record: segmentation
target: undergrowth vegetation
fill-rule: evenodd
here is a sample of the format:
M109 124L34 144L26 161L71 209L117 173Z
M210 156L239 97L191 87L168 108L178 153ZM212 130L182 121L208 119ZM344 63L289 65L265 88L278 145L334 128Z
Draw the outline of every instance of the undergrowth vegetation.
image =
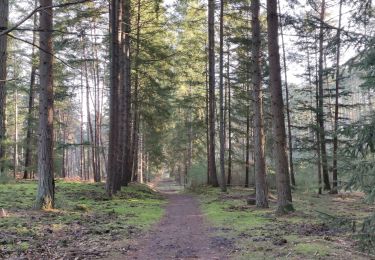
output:
M37 183L33 181L20 181L15 183L0 184L0 210L4 209L6 216L0 218L0 258L11 257L41 258L50 259L57 257L72 259L76 256L87 258L104 257L111 251L127 251L120 247L120 242L116 248L116 242L136 237L149 229L152 224L157 222L163 214L163 208L164 200L160 195L144 185L137 184L131 185L119 193L114 198L110 199L105 194L104 184L57 181L56 186L57 195L56 202L57 210L42 212L32 210L37 187Z
M193 191L198 194L202 203L202 209L208 219L215 228L217 236L223 237L227 240L225 244L230 248L232 259L268 259L277 258L300 259L368 259L367 253L371 253L371 247L363 247L363 243L358 238L363 224L370 211L374 211L375 207L364 202L362 194L356 193L346 193L339 195L315 195L310 192L303 192L297 189L294 194L294 204L297 211L285 217L280 217L275 215L276 202L271 194L270 199L270 209L259 209L246 203L248 195L254 194L254 190L242 188L231 188L228 193L222 193L215 189L204 188L197 188Z

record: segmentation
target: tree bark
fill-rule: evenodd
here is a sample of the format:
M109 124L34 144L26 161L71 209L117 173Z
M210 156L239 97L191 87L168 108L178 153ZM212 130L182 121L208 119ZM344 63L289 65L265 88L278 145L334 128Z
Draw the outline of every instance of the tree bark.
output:
M290 104L289 90L288 79L287 75L286 54L284 39L283 27L280 21L280 31L282 44L283 58L284 75L285 81L285 92L286 108L287 122L288 136L289 166L291 181L292 186L296 186L295 176L294 172L293 153L292 131L291 122L290 111L290 107L289 102ZM279 7L279 11L281 14L280 0L278 0Z
M15 92L15 96L14 100L15 104L15 108L14 129L14 155L13 160L14 174L14 179L16 179L18 171L18 91L16 88Z
M323 47L324 41L324 29L325 9L325 0L322 0L321 5L320 21L319 38L319 50L318 73L318 78L319 94L318 105L319 103L318 112L319 130L320 140L320 144L322 160L322 170L324 186L324 190L331 190L329 178L328 168L328 164L326 146L325 130L324 121L324 100L323 77L323 67L324 45Z
M245 148L245 187L249 187L250 167L250 120L250 98L248 102L246 105L246 132L245 143L246 141ZM249 84L246 84L246 90L245 88L246 94L249 98L250 96L250 88Z
M208 63L209 71L209 125L210 137L209 146L210 150L209 157L209 163L210 179L209 177L210 184L214 187L219 187L216 170L215 147L215 101L215 40L215 21L214 17L215 13L215 0L208 0L208 20L209 56L209 65Z
M37 59L35 51L36 40L37 18L37 14L34 14L34 27L32 43L33 42L31 59L32 59L30 80L29 97L28 103L27 126L25 146L25 167L24 171L23 178L24 179L31 177L29 174L32 161L32 134L33 130L32 125L32 117L34 105L34 93L37 64L36 59ZM35 8L38 4L38 0L35 0Z
M273 0L267 0L267 14L268 36L269 67L270 73L271 110L273 116L272 123L274 142L274 153L275 167L277 182L277 191L278 195L277 206L277 214L285 214L293 210L291 189L290 184L286 146L286 136L284 116L284 107L282 94L281 73L279 48L278 37L278 24L277 1Z
M39 68L40 78L39 109L39 129L38 152L38 189L36 201L36 208L43 209L49 209L54 207L54 183L53 160L53 99L53 55L52 33L53 25L53 9L48 7L52 6L52 0L40 0L40 6L45 8L40 14L40 46L42 50L40 52L40 64Z
M225 111L224 104L224 51L224 0L221 0L220 3L220 53L219 76L220 80L219 84L220 92L220 97L219 101L220 109L219 113L220 121L220 130L219 134L220 144L220 159L221 187L221 191L225 193L227 189L226 185L225 166L225 126L224 115Z
M122 87L121 114L121 123L123 131L120 135L122 135L123 141L121 154L122 158L120 162L121 164L121 185L126 186L130 182L132 174L131 153L131 68L130 45L131 19L130 18L131 13L130 9L131 7L130 0L123 0L122 27L122 61L122 66L123 72L121 85Z
M227 74L228 94L228 171L227 184L231 186L232 174L232 116L231 112L232 108L231 99L231 89L230 68L230 47L228 42L227 55Z
M337 164L338 142L338 130L339 108L339 99L340 79L341 75L340 74L340 69L341 47L341 34L342 12L342 8L343 0L340 0L339 13L339 23L337 33L337 41L336 64L336 70L335 93L335 104L334 125L333 148L333 174L332 193L337 195L338 191L338 174Z
M4 171L5 149L4 145L6 130L5 121L6 113L6 91L7 69L7 35L2 35L0 38L0 176ZM8 29L9 9L9 0L4 0L0 2L0 32Z
M136 31L136 43L134 61L135 59L135 64L134 68L135 72L134 86L133 111L133 119L132 142L132 161L131 159L132 167L132 175L136 181L138 178L138 161L139 139L139 108L138 110L139 104L139 64L140 42L141 16L141 1L137 0L137 8ZM141 180L141 184L142 182L144 180Z
M108 169L106 187L107 193L110 197L118 191L118 186L115 184L118 179L119 159L118 139L119 141L118 130L119 126L118 115L119 109L118 102L120 79L120 66L119 61L120 53L121 31L120 29L121 5L119 0L112 0L110 7L110 26L111 40L110 44L111 52L111 63L110 71L111 75L110 80L110 99L109 97L110 109L109 144L108 153Z
M263 112L263 96L261 86L261 36L260 19L259 21L260 4L260 0L251 0L252 20L252 68L253 101L254 117L254 142L255 166L256 206L260 208L268 208L268 192L266 178L265 147L264 125Z

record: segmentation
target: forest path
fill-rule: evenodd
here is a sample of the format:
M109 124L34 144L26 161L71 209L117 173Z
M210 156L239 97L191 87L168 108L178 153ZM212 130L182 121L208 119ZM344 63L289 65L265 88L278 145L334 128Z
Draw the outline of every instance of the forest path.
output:
M154 188L158 190L165 195L168 200L164 217L151 231L137 241L133 249L128 252L124 259L137 259L144 260L148 259L152 260L177 259L228 259L225 255L225 249L218 244L213 236L212 231L205 220L205 218L200 209L197 199L192 195L178 193L182 188L169 179L161 179L156 184Z

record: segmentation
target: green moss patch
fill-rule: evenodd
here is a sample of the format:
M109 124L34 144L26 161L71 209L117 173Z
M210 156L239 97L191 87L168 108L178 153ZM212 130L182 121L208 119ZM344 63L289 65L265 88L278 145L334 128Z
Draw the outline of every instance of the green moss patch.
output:
M104 183L91 183L67 182L58 180L56 184L56 209L46 212L33 210L37 187L36 181L23 181L7 184L0 184L0 208L7 210L8 216L0 219L0 258L32 256L36 258L43 256L47 258L52 258L64 256L72 259L78 255L85 258L96 258L104 257L109 253L119 250L123 247L126 240L135 238L146 231L155 223L159 221L164 212L163 206L166 202L160 195L144 185L133 184L125 188L111 199L106 196ZM117 241L117 247L111 245Z

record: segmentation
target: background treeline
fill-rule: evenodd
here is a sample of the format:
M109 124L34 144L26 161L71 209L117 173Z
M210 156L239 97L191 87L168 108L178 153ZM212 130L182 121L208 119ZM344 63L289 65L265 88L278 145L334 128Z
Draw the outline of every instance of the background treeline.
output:
M110 195L131 181L145 182L162 173L169 173L180 182L191 187L208 183L251 186L256 184L259 139L264 153L264 170L269 188L277 187L278 158L274 154L274 144L280 143L271 128L279 118L276 114L272 97L272 71L270 50L270 29L276 30L278 34L284 105L280 107L285 117L286 143L288 150L288 171L291 186L335 193L347 189L360 189L369 194L370 199L375 198L374 149L373 84L374 51L373 12L371 1L319 0L281 2L277 9L277 28L267 26L266 2L260 1L240 0L211 3L211 12L207 1L189 0L168 3L152 0L114 1L82 1L78 3L56 0L53 4L53 56L54 93L53 168L56 177L99 181L108 180L107 190ZM9 4L9 26L0 18L0 27L7 28L17 25L5 36L1 35L0 50L7 53L7 61L1 60L0 71L1 140L0 155L2 181L12 177L37 178L38 153L37 148L41 79L39 62L41 49L40 11L36 12L20 25L16 23L42 4L38 1L2 1L0 11ZM260 120L265 139L259 138L259 125L255 119ZM256 68L260 73L260 79L254 78ZM255 16L258 5L260 16ZM216 170L215 182L212 164Z

